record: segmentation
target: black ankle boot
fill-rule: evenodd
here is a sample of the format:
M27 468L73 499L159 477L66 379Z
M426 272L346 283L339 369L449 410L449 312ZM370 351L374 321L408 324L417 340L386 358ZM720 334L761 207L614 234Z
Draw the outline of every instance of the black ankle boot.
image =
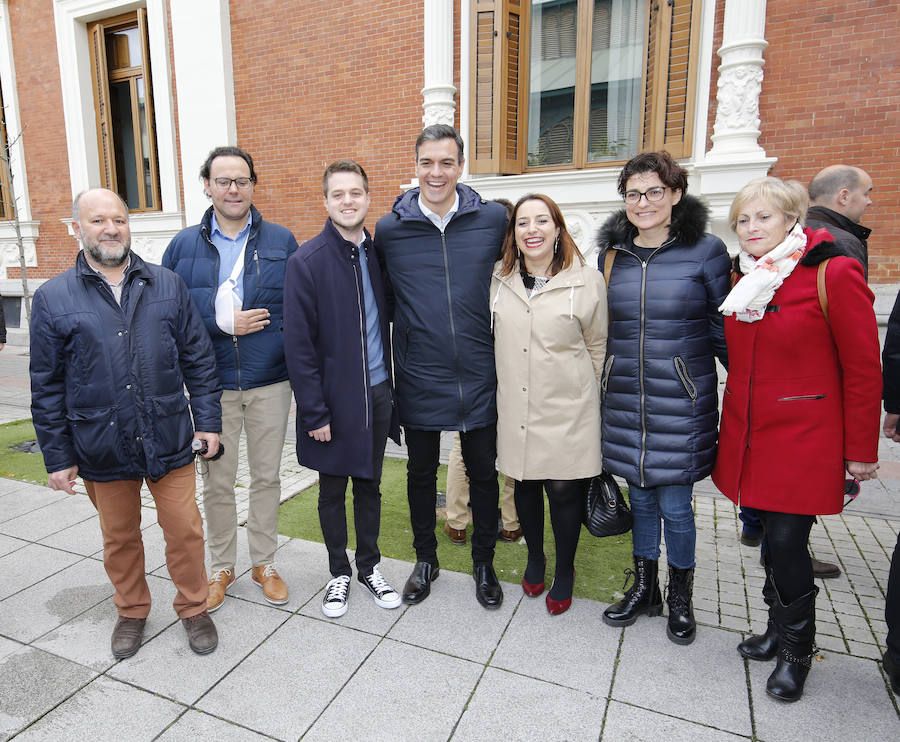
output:
M764 600L769 608L769 616L766 631L763 635L752 635L738 645L738 650L741 655L749 659L759 661L767 661L773 659L777 653L779 644L777 628L773 618L775 595L774 584L768 569L762 591Z
M662 613L662 598L658 583L658 566L657 561L639 557L634 555L634 571L626 570L626 575L634 576L634 583L621 600L607 608L603 613L602 620L607 624L613 626L628 626L633 625L639 615L658 616Z
M677 644L685 645L693 642L696 635L696 625L692 609L693 568L678 568L670 565L668 569L669 579L667 591L667 601L669 612L667 627L667 635L670 640Z
M766 683L766 690L769 695L781 701L792 702L801 699L806 678L811 666L815 632L815 600L818 588L814 586L813 590L788 604L784 605L776 588L775 595L774 616L779 636L779 643L777 665Z

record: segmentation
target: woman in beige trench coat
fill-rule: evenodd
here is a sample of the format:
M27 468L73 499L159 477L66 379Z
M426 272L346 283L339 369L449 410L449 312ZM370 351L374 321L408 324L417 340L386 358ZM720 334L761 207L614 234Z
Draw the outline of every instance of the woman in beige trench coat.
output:
M550 614L562 613L570 606L574 580L574 558L580 533L587 479L600 473L600 388L607 333L606 287L601 273L586 264L567 230L559 207L547 195L529 194L518 201L507 229L500 260L495 266L490 292L498 387L498 469L515 480L515 504L528 547L528 560L522 583L525 594L534 597L544 592L546 558L543 551L544 514L542 489L547 491L556 549L555 578L545 600Z

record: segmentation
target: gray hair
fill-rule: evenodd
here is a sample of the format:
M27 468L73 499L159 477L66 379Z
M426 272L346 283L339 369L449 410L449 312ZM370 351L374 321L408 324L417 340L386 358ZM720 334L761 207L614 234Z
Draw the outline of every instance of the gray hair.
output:
M461 165L464 161L464 143L460 135L454 127L444 124L437 124L426 127L417 138L415 148L416 156L416 160L418 160L419 149L422 144L429 141L439 141L445 139L453 139L456 143L458 150L458 161Z
M79 192L74 198L72 206L72 218L73 222L80 223L80 199L87 193L94 190L108 190L116 196L122 205L127 216L129 213L129 208L127 204L118 193L109 189L101 188L90 188Z

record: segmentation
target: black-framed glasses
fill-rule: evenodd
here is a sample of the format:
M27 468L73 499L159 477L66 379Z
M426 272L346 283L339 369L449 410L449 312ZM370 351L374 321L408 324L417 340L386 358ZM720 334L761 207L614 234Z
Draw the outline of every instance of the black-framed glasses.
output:
M661 200L666 192L667 187L653 187L644 192L633 190L626 191L623 196L625 203L633 205L639 203L642 197L646 198L648 202L656 202Z
M216 177L213 181L218 189L224 191L229 190L233 182L239 190L246 190L252 185L252 179L248 177L231 178L223 177Z

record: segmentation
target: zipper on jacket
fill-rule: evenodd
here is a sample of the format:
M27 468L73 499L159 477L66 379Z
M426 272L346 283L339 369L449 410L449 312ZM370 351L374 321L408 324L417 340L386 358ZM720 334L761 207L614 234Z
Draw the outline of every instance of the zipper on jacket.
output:
M459 358L451 295L451 288L449 274L449 262L447 252L445 237L445 233L441 230L441 240L443 259L445 271L445 279L450 327L455 364L461 416L461 431L466 433L465 412L463 390L461 381L460 360Z
M606 358L605 362L603 374L601 382L601 393L605 395L608 385L609 377L611 373L613 364L615 359L615 355L611 355Z
M257 275L257 290L259 291L261 287L260 280L260 270L258 252L256 248L254 248L253 258L255 262L256 271Z
M673 360L677 374L685 390L695 404L698 394L697 389L689 374L686 363L681 356L675 356Z
M357 263L353 263L351 259L351 264L354 274L356 291L357 297L362 361L363 381L363 393L365 412L365 429L370 428L369 417L368 390L368 371L364 313L360 289L361 277Z
M233 344L235 352L236 358L236 368L237 378L236 385L238 390L242 390L241 383L241 376L240 355L238 342L238 338L236 335L232 335Z

